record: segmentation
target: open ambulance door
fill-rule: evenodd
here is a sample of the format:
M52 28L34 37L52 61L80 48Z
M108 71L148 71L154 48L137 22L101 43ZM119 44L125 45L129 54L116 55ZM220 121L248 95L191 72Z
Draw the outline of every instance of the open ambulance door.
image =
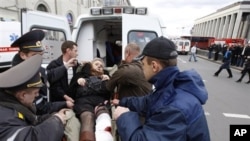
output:
M163 31L165 28L157 17L155 17L144 15L139 15L123 14L122 17L122 33L123 33L122 37L123 55L125 50L124 50L126 45L131 42L135 42L136 43L140 46L141 50L142 51L146 44L153 39L157 37L162 36L164 35L164 31ZM123 58L124 60L124 55Z
M73 36L73 40L78 44L78 60L83 61L90 61L94 58L96 57L96 53L97 51L96 47L95 42L97 42L95 38L94 31L94 26L92 22L88 22L89 19L85 18L87 19L80 20L81 22L80 26L77 27L79 28L74 28L72 36Z
M21 9L21 33L22 35L29 31L37 29L42 29L45 33L45 37L43 41L42 42L44 48L43 63L43 64L47 64L52 60L56 59L57 58L62 54L61 49L61 45L63 41L72 39L71 34L70 27L66 18L61 16L49 14L49 13L38 11L33 11L25 9Z

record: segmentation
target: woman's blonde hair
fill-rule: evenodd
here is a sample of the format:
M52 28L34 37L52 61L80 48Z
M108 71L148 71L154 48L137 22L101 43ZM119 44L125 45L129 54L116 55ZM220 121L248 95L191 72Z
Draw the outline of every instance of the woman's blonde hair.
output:
M98 58L97 57L95 58L90 62L93 63L96 61L100 61L103 65L104 68L105 66L105 64L103 60L104 59Z

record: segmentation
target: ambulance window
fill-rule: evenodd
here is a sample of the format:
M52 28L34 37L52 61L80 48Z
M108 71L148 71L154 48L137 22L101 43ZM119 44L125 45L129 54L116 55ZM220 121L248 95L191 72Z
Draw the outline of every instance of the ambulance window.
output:
M58 31L47 29L35 28L31 30L38 30L36 29L43 30L45 32L45 36L43 40L42 39L42 44L44 48L43 60L43 64L47 64L49 63L53 60L57 58L62 54L61 49L61 45L66 39L65 35L62 31Z
M157 37L157 34L155 32L149 31L130 31L128 34L128 43L134 42L135 43L139 45L141 49L142 51L143 49L148 42Z
M179 43L179 46L183 46L183 42L181 40Z

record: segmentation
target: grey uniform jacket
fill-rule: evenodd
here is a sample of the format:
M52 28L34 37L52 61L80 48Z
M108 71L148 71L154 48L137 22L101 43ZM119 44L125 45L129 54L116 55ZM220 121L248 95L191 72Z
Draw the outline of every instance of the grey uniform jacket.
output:
M64 128L63 124L60 119L56 116L49 116L44 120L40 122L33 122L35 121L39 121L37 116L31 113L33 113L33 112L19 103L13 98L8 98L12 96L10 96L2 91L0 91L1 100L0 103L0 140L3 141L61 141L64 133Z

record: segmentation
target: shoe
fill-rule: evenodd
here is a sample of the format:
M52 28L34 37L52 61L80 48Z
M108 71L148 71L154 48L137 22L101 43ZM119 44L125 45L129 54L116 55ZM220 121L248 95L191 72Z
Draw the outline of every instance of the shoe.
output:
M240 79L235 82L241 82L241 79Z
M217 77L218 77L218 74L215 73L214 76Z
M228 78L232 78L234 76L228 76Z
M249 84L250 83L250 79L249 81L248 81L244 83Z
M80 133L80 141L95 141L96 140L95 135L95 133L91 131L84 131Z

